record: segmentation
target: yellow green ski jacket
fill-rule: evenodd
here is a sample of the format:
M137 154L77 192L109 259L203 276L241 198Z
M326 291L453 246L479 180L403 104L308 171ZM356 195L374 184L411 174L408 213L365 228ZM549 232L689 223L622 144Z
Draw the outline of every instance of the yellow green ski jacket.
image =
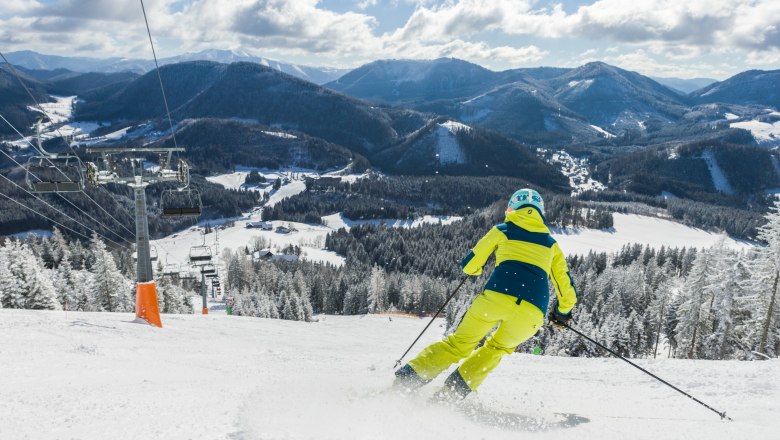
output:
M505 222L494 227L483 237L462 261L463 272L470 275L480 275L484 265L491 254L496 252L496 266L485 287L486 291L491 291L516 297L518 305L522 300L533 304L546 314L549 301L548 278L552 279L559 302L559 311L564 314L568 314L577 302L577 292L569 272L565 258L556 241L552 238L541 214L534 207L526 206L506 214Z

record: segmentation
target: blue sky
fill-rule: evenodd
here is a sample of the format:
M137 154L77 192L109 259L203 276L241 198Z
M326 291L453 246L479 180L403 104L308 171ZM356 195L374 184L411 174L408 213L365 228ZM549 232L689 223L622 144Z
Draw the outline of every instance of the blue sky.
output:
M707 77L722 79L748 69L780 69L780 0L299 0L144 0L160 56L170 56L207 49L230 49L302 64L353 67L376 59L391 58L427 59L448 56L465 59L495 70L542 65L572 67L595 59L652 76ZM4 0L0 16L0 50L7 52L27 49L49 54L72 56L150 58L139 0Z

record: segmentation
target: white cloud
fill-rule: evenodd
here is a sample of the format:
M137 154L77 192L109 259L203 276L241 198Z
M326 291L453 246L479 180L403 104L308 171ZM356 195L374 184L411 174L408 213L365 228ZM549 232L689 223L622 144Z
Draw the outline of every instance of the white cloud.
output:
M698 77L721 78L728 77L736 70L735 66L730 65L723 63L717 65L713 65L709 63L687 63L683 64L675 63L671 63L660 61L644 50L640 49L630 52L604 57L602 61L622 68L627 70L636 71L649 76L669 77L692 78Z
M370 7L376 6L378 2L378 0L361 0L356 3L356 7L361 10L364 10Z
M378 18L365 13L365 9L379 4L378 0L351 0L355 11L337 12L326 9L321 0L144 0L160 57L209 48L243 49L260 54L279 57L310 58L321 64L359 63L380 58L432 58L451 55L495 68L527 65L544 60L562 64L594 59L601 53L608 60L656 70L669 68L689 72L705 70L702 58L742 59L746 66L777 66L780 47L780 0L600 0L567 12L560 4L542 8L540 0L391 0L397 4L414 4L414 11L402 27L378 35ZM61 0L43 3L38 0L7 0L0 12L0 47L7 51L24 49L66 55L149 57L148 43L138 0L95 2L91 0ZM559 48L574 38L585 53L572 56L568 48ZM724 66L709 67L719 70Z

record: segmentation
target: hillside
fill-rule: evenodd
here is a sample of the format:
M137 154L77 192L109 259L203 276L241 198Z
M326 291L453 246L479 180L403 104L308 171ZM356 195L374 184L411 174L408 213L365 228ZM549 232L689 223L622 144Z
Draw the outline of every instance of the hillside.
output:
M665 122L678 120L686 111L686 107L679 95L650 79L634 72L630 72L601 62L595 62L584 65L558 77L552 78L546 82L554 91L554 96L564 105L586 118L591 123L613 130L643 127L648 120L653 119Z
M591 63L573 69L546 67L518 69L496 72L457 59L439 59L430 61L398 60L383 60L364 65L326 86L359 98L379 103L397 105L447 115L469 123L476 123L521 141L538 144L551 143L593 143L622 134L628 130L642 131L651 124L677 122L689 109L681 95L647 77L599 62Z
M497 133L478 127L474 127L443 118L439 118L411 135L398 145L384 150L369 158L381 168L396 174L431 174L435 172L453 175L494 175L522 177L528 181L549 188L563 190L568 187L566 180L559 171L539 158L533 149L518 143Z
M342 168L351 162L353 153L346 148L296 132L292 133L265 126L244 123L235 120L201 119L185 121L177 134L178 143L187 147L186 155L190 163L195 169L207 174L212 172L230 170L235 165L273 169L281 169L287 167L297 167L316 170L322 170L332 168Z
M20 84L18 80L4 64L0 64L0 113L19 130L25 132L34 124L37 114L26 107L30 106L34 106L35 103ZM27 76L20 72L24 82L37 101L41 103L48 102L50 99L44 87L40 82L31 76ZM0 134L15 135L15 131L4 122L0 120Z
M724 81L715 83L691 93L690 98L698 103L711 103L754 104L774 107L780 110L780 70L767 71L751 70L736 75Z
M327 88L374 102L413 106L417 104L439 100L469 97L479 93L486 88L499 82L499 74L472 63L454 58L440 58L433 60L380 60L362 66L351 71L335 81L325 84Z
M442 377L424 389L419 396L404 397L390 391L394 361L425 324L423 319L374 315L349 317L319 315L319 322L307 323L229 316L215 309L210 315L163 315L163 330L133 322L132 314L0 310L0 325L5 339L0 348L0 366L5 376L0 402L0 414L11 414L0 427L1 438L30 438L135 439L139 438L192 439L333 439L356 438L391 439L471 438L514 439L525 436L541 439L577 438L636 439L675 438L683 432L690 439L772 438L780 426L772 410L780 395L771 380L780 374L780 364L775 360L765 362L658 360L638 360L643 366L716 407L726 410L735 422L720 422L717 416L618 360L556 357L515 354L506 358L478 392L456 407L432 405L425 400L441 385ZM416 349L442 337L441 320L424 335Z
M295 130L345 146L359 152L370 152L395 141L398 137L421 126L424 120L423 116L399 110L389 111L372 107L365 103L260 65L242 62L228 65L199 61L163 66L160 71L165 83L169 106L175 118L235 118L254 121L263 125ZM150 99L150 93L159 89L155 72L151 72L134 81L121 91L104 100L95 100L86 95L87 102L77 107L76 118L82 120L108 120L160 118L165 115L162 99Z

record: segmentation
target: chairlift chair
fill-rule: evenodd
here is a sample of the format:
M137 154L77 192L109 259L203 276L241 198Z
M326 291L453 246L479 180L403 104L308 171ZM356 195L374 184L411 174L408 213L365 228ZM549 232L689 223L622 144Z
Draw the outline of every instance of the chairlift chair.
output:
M190 189L183 188L179 189L164 190L161 195L161 200L160 202L162 210L161 217L196 217L201 215L202 209L202 201L198 192Z
M184 160L180 160L177 171L167 170L166 173L173 173L179 182L183 185L181 188L166 190L162 191L160 203L162 210L162 217L196 217L202 214L202 201L199 192L189 188L190 179L189 166Z
M41 140L41 123L46 117L42 116L37 119L36 132L37 151L41 153L28 159L26 170L25 180L28 187L33 193L66 192L82 192L85 182L82 163L76 155L59 155L50 153L44 149Z
M80 192L84 189L85 181L81 162L78 157L70 155L61 156L57 155L42 155L31 157L27 163L25 180L30 191L36 193L65 192Z
M166 263L163 267L162 272L163 277L173 278L181 276L181 270L179 265Z
M197 279L196 274L189 270L187 271L180 271L179 274L179 279L183 281L193 281Z
M201 267L201 273L207 276L212 274L216 277L216 267L212 264L206 264Z

